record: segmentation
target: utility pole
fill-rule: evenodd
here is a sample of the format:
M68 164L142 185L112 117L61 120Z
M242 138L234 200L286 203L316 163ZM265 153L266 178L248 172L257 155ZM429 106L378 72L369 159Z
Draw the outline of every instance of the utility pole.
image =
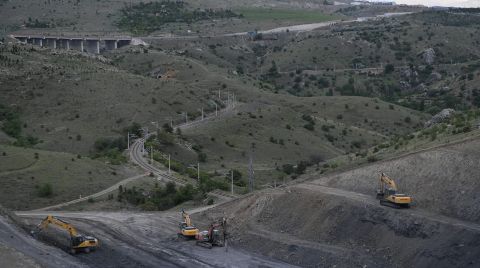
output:
M199 184L200 182L200 165L198 161L197 166L197 178Z
M185 124L189 123L188 122L188 115L186 111L185 112Z
M218 97L221 102L221 92L222 91L218 90Z
M127 148L129 151L130 147L130 135L128 131L127 133Z
M233 183L234 179L233 168L231 171L231 193L233 196L234 192Z
M253 160L253 146L252 149L250 156L249 163L249 183L248 188L249 186L249 192L252 192L254 188L254 177Z
M150 151L151 157L151 164L153 164L153 146L150 146L151 152Z
M201 120L204 120L204 110L205 109L201 108Z
M168 171L170 175L171 171L171 165L170 162L171 164L170 160L171 162L171 157L169 153L168 158Z
M218 116L218 106L216 102L214 103L215 105L215 116Z

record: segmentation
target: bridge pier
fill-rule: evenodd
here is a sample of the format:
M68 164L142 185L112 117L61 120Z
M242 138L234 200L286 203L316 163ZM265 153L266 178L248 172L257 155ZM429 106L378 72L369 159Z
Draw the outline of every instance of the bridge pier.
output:
M84 52L84 40L82 39L71 39L71 42L69 42L69 46L70 45L72 49L77 50L83 52Z
M69 50L70 48L70 43L69 45L70 40L68 39L58 39L58 48L63 49Z
M55 49L57 48L57 39L55 38L47 38L49 37L45 38L46 44L45 46Z
M92 53L99 54L100 52L100 41L98 40L86 40L86 44L87 44L86 48L87 52Z
M118 40L105 40L105 46L106 50L114 50L118 48Z
M37 45L43 47L43 39L41 38L30 38L32 39L32 43L33 45Z

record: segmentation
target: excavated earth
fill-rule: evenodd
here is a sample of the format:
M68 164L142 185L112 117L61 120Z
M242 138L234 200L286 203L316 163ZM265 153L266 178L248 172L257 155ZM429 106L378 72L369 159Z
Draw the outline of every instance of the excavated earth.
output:
M330 175L313 174L305 177L304 182L279 189L272 189L252 194L240 200L235 200L194 216L197 221L207 216L212 220L226 214L230 219L232 244L296 265L307 267L480 267L480 168L480 140L477 139L415 153ZM381 206L374 196L380 172L385 172L397 181L400 189L414 198L414 206L409 209L397 209Z

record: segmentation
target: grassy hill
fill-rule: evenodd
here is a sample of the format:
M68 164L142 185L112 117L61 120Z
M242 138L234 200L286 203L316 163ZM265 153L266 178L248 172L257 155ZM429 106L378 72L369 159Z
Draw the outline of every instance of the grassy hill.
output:
M68 201L100 191L129 176L140 174L140 171L130 166L120 166L110 165L100 161L68 153L60 153L34 149L21 148L7 145L0 145L0 202L3 206L15 210L24 210L33 209Z

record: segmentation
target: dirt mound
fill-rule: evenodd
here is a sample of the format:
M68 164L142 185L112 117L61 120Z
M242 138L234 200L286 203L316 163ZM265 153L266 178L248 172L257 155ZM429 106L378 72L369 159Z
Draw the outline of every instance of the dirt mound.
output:
M293 186L282 190L269 190L223 205L194 217L200 219L205 216L212 220L228 212L231 237L231 243L293 264L308 267L387 267L474 267L480 263L480 230L467 229L416 215L412 210L397 210L380 206L375 199L365 202L354 197L350 198L319 192L314 188Z
M380 173L384 172L396 181L400 191L412 196L416 207L449 216L480 223L480 180L480 171L478 167L480 163L480 139L449 146L441 147L392 160L375 163L371 165L348 171L325 176L318 174L308 175L307 177L316 179L313 183L326 186L345 189L351 191L372 195L375 193Z

